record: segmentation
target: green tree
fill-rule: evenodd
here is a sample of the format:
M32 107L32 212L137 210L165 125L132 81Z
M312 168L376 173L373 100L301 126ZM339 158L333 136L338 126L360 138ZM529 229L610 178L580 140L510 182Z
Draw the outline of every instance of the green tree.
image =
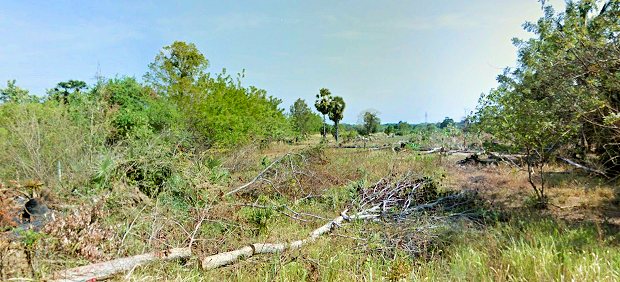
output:
M363 127L363 131L365 135L370 135L370 134L378 132L381 122L377 112L368 110L362 113Z
M338 142L339 136L339 124L340 122L343 118L344 110L346 105L342 97L338 96L334 96L331 100L329 108L329 114L328 112L329 119L333 121L334 123L335 132L335 136L336 142Z
M209 62L193 43L187 43L180 41L176 41L172 44L164 47L149 66L149 70L144 77L145 81L157 91L161 95L167 96L181 107L188 110L193 111L198 100L200 100L203 93L204 86L207 82L208 76L205 71L209 65Z
M389 135L395 132L395 126L392 124L390 124L385 127L384 132L385 134Z
M322 134L325 139L326 136L326 128L325 124L326 124L325 116L329 114L331 109L332 103L332 98L330 90L326 88L321 88L319 92L320 93L316 95L317 100L315 102L315 108L322 114L323 118L323 132Z
M443 121L440 123L439 128L443 129L449 126L450 125L454 125L455 123L453 119L449 117L445 117Z
M180 116L174 104L169 103L166 98L155 95L152 89L141 84L134 77L121 77L102 81L93 87L92 94L93 98L99 99L105 103L110 116L113 129L109 137L110 141L120 140L120 139L136 137L144 137L167 130L180 127Z
M402 121L399 121L397 125L396 124L397 130L396 135L404 136L410 133L412 129L412 126L406 122Z
M35 96L30 95L28 90L18 87L15 80L7 80L7 87L0 89L0 102L22 103L33 102L39 101Z
M57 101L63 103L69 103L70 97L74 94L80 93L83 90L88 88L86 82L78 80L69 80L64 82L59 82L55 88L48 91L48 95L49 99Z
M290 117L292 124L293 130L294 130L303 137L306 137L310 132L315 132L317 128L321 126L321 117L314 113L312 111L307 104L303 99L297 99L294 104L290 108Z
M214 145L220 147L230 147L254 141L266 142L273 140L280 140L291 135L290 123L285 116L283 110L279 108L281 100L267 95L265 90L254 87L243 87L239 79L236 80L223 72L215 78L209 80L207 86L204 91L208 94L198 102L195 119L196 126L201 134L205 137Z
M543 16L537 22L524 24L525 29L535 35L529 40L512 40L518 49L518 64L516 68L506 70L498 77L499 87L482 96L476 114L477 124L501 140L526 152L531 185L542 203L545 198L544 166L559 149L573 150L575 143L583 150L582 157L593 147L603 165L607 166L609 171L620 171L620 162L617 157L620 152L620 120L614 117L619 116L620 102L617 95L620 90L620 53L618 35L620 28L620 1L567 1L565 12L559 13L543 1ZM540 181L536 184L532 176L534 170L538 171Z

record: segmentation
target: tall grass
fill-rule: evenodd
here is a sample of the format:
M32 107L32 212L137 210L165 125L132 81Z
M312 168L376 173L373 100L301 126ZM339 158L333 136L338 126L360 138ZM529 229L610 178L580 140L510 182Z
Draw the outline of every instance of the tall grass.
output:
M601 281L620 281L620 249L618 245L620 238L617 234L607 235L601 227L593 224L585 224L574 226L549 219L519 219L490 228L482 232L464 234L455 239L455 243L446 249L441 256L437 256L423 263L411 275L415 280L436 281Z
M56 184L69 182L74 183L79 182L91 166L97 149L101 145L103 139L95 139L99 134L97 125L83 126L73 119L62 105L29 103L25 104L5 104L0 107L0 164L0 179L9 180L20 180L29 179L41 181L48 184Z

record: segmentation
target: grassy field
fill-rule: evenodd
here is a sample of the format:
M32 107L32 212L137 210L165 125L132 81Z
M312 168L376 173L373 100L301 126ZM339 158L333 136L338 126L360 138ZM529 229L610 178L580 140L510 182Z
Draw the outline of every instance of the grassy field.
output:
M328 146L317 147L319 136L299 144L274 144L266 148L248 147L226 152L212 151L199 162L186 162L183 174L156 197L148 197L121 179L110 178L110 189L74 191L72 200L56 199L50 205L64 221L51 223L43 233L26 232L19 243L3 244L2 268L3 278L9 275L45 279L58 270L113 258L188 245L192 237L194 255L191 259L147 265L117 276L113 280L149 281L158 280L193 281L394 281L406 280L423 281L620 281L620 218L617 186L573 172L563 173L567 168L559 166L550 169L555 175L548 190L552 205L546 211L530 208L531 192L524 171L510 166L466 167L454 165L461 155L422 154L407 149L403 151L336 148ZM215 270L203 271L200 267L200 257L238 248L256 242L288 242L300 239L351 206L359 187L367 187L383 178L397 179L406 175L431 178L437 183L439 193L469 189L477 192L476 204L461 212L439 211L423 213L399 223L384 221L352 221L300 249L273 255L258 255ZM250 181L272 162L287 153L289 157L254 184L231 196L223 194ZM417 251L402 247L407 240L416 242ZM399 140L382 137L375 144L395 143ZM435 225L437 218L450 218L449 224Z

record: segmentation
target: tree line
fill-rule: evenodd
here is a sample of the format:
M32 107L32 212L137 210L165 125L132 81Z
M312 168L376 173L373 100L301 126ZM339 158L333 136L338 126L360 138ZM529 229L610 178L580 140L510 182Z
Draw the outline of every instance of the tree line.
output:
M227 73L225 69L218 73L208 73L209 61L194 44L178 41L161 49L150 65L142 83L133 77L119 76L108 79L101 78L93 85L89 86L84 81L72 80L60 82L41 97L30 94L28 90L18 87L15 80L8 81L7 86L0 89L1 110L7 121L11 119L10 109L18 105L37 104L43 108L63 108L76 118L81 113L91 112L86 109L96 107L110 124L107 140L112 143L129 138L138 138L168 130L189 136L207 146L230 147L252 142L266 142L304 138L323 129L325 136L325 126L319 115L309 108L304 100L298 98L287 113L281 107L282 100L267 94L265 90L250 86L242 86L243 72L234 76ZM338 96L332 96L328 89L322 88L320 92L322 96L315 104L318 111L327 116L337 125L342 120L345 106L344 100ZM335 138L339 135L336 129Z

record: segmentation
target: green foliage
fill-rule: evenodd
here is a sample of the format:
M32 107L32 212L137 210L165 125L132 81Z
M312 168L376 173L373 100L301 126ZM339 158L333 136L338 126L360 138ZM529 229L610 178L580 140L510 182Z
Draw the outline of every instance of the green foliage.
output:
M30 229L22 230L24 229L18 229L17 233L20 235L21 241L25 246L28 251L32 251L35 247L37 243L41 241L44 238L45 234L40 232L35 231Z
M585 0L568 2L564 13L556 13L551 6L543 2L544 16L534 23L528 21L523 28L535 34L530 40L513 40L518 49L518 66L513 69L507 69L498 78L499 86L481 97L475 119L479 126L502 141L521 148L529 157L528 165L537 167L541 175L539 187L531 182L540 199L544 196L544 180L541 173L545 163L562 147L573 150L583 158L594 147L602 162L610 168L617 167L620 172L620 164L607 157L619 153L620 124L603 125L606 117L613 116L618 112L620 104L617 94L620 89L620 63L616 59L619 55L618 40L620 1L606 1L600 8L595 1Z
M339 123L343 117L345 107L345 103L342 97L336 96L332 96L330 91L326 88L322 88L316 96L315 106L318 111L323 115L323 119L325 123L325 115L328 115L329 119L334 122L335 135L336 142L338 142L338 135ZM326 132L325 125L324 127L324 137Z
M332 100L331 92L326 88L321 88L319 92L320 93L316 95L315 107L323 116L323 137L326 137L326 134L325 117L328 113L329 115L331 104L331 98Z
M208 60L204 56L193 43L187 43L176 40L173 44L164 47L155 58L154 62L149 65L149 71L144 77L148 84L152 86L161 95L168 96L179 105L188 106L193 106L193 102L199 98L203 91L200 89L208 76L205 71L209 64Z
M337 131L335 126L329 128L331 133L334 138L336 138L336 135L339 134L341 138L341 140L345 143L349 142L353 140L359 136L358 129L357 131L355 127L348 127L342 124L338 124L338 129Z
M443 129L449 126L450 125L455 125L455 123L453 119L449 117L445 117L445 119L440 123L439 128Z
M385 134L390 135L394 133L395 133L396 130L394 125L390 124L385 127L384 132Z
M244 76L240 73L238 78L234 79L224 71L214 77L207 73L208 61L193 44L177 41L163 49L149 66L150 71L145 75L145 79L156 91L160 96L168 97L179 109L183 109L183 118L187 126L196 136L207 140L212 145L219 147L230 147L255 141L266 141L279 140L291 135L290 124L279 107L281 100L267 95L265 90L254 87L242 87L240 79ZM139 116L132 119L140 124L144 119Z
M10 80L6 82L8 87L0 89L0 102L9 103L20 103L37 102L38 98L29 94L28 90L23 89L17 86L15 80Z
M345 103L342 97L338 96L334 96L331 101L330 110L328 114L330 120L334 121L335 135L336 142L338 142L339 135L338 132L339 127L339 123L343 118L344 111L345 107Z
M394 128L395 135L402 136L408 135L413 130L413 126L408 123L403 121L400 121L396 124L391 126Z
M328 114L329 114L330 110L332 97L331 94L330 90L326 88L321 88L319 92L320 93L316 95L317 100L315 102L315 106L318 111L324 116Z
M306 137L310 133L318 132L322 124L321 117L317 114L313 113L306 103L303 99L297 99L294 104L290 108L290 118L293 130L302 137Z
M112 178L116 169L116 163L113 157L109 154L105 154L100 157L100 160L96 166L92 181L96 188L105 188L109 187Z
M378 132L381 122L378 116L378 113L374 111L364 111L361 116L363 121L363 134L366 135L370 135L370 134Z
M182 155L177 153L175 143L180 143L176 136L168 134L166 135L154 135L148 138L139 138L127 140L125 146L119 148L123 159L117 163L116 168L117 172L121 175L123 181L133 186L137 186L140 191L150 197L154 198L167 187L172 177L179 173L178 165Z
M265 141L279 140L291 134L290 124L287 120L283 112L279 107L281 100L267 95L265 90L252 87L242 87L240 82L224 73L209 81L208 95L196 105L200 109L196 115L196 123L201 133L211 141L214 145L222 147L229 147L254 141Z
M270 201L266 196L261 196L256 200L262 207L245 207L240 210L241 215L250 223L255 227L255 235L261 234L266 232L268 227L269 223L276 214L277 212L276 207L269 205L264 205Z
M87 88L87 84L83 81L75 80L70 80L65 82L59 82L55 88L48 91L48 99L63 103L69 103L71 98L76 95L77 95L83 90Z
M167 102L166 98L156 96L150 88L143 86L131 77L120 77L101 82L95 86L92 95L99 98L105 102L113 117L112 122L114 129L110 137L111 140L118 140L130 137L145 137L156 132L160 132L166 130L171 130L179 126L180 116L174 105Z

